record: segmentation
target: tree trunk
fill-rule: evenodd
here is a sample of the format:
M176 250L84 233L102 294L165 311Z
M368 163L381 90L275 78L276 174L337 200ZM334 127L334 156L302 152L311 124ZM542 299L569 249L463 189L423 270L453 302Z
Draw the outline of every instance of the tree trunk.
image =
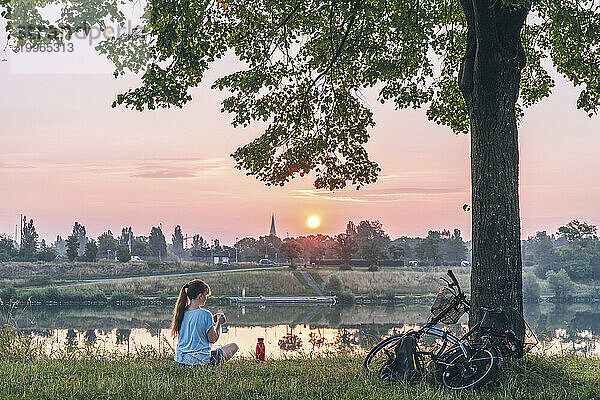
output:
M512 329L521 340L524 336L522 296L522 271L518 190L518 137L515 105L518 99L521 71L525 61L520 35L528 10L513 10L503 7L501 1L492 2L487 0L460 0L468 22L467 48L460 72L460 86L469 112L471 132L472 206L472 225L473 259L471 278L471 296L470 326L483 318L482 306L506 308L509 318L507 329Z

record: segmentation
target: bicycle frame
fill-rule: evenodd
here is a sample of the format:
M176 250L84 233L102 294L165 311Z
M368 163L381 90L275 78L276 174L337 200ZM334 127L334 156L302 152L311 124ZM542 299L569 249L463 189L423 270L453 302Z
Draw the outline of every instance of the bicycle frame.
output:
M454 298L450 298L446 293L440 291L440 301L435 301L431 316L426 324L420 329L393 335L381 341L369 352L362 366L367 372L382 371L384 367L394 363L394 350L402 337L409 336L415 339L416 347L414 354L415 368L422 372L432 365L436 378L447 387L453 389L476 388L490 381L503 361L504 357L514 357L517 342L508 337L511 331L502 331L494 328L492 324L482 324L488 313L504 312L502 308L494 309L483 307L484 318L462 334L453 334L443 328L436 328L439 323L452 324L457 322L462 312L469 312L470 304L452 271L448 269L448 275L452 281L443 278ZM445 377L452 377L448 383ZM470 374L464 375L465 371Z
M435 358L438 358L445 353L454 349L458 346L465 357L469 356L467 347L465 344L467 338L468 338L481 327L481 321L475 325L467 332L459 338L448 332L434 327L435 325L439 324L450 311L461 304L465 305L468 312L470 305L457 280L452 270L448 270L448 275L451 279L453 283L447 282L449 289L453 291L455 298L448 307L443 310L439 315L433 316L429 322L422 328L414 333L420 338L424 334L428 334L442 339L444 343L437 354L425 352L423 353L428 354ZM447 342L453 344L446 352ZM455 293L453 287L457 287Z

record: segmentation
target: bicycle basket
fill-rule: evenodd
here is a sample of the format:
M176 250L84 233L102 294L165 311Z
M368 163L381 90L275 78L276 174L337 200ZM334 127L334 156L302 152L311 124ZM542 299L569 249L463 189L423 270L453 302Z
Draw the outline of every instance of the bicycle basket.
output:
M455 294L448 288L441 288L438 292L434 301L431 308L431 313L436 317L449 308L448 314L446 314L440 322L448 325L457 323L461 316L466 312L465 308L463 304L458 305L453 308L449 309L453 302L456 298Z

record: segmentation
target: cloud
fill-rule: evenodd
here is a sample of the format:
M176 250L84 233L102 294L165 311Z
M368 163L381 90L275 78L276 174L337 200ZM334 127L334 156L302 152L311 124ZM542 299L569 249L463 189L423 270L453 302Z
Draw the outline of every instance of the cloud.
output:
M427 188L408 187L404 188L378 189L371 190L364 195L373 197L382 196L394 196L410 194L427 194L431 195L450 194L466 193L468 189L462 188Z
M379 189L369 188L358 191L354 190L343 190L332 192L321 189L309 189L295 190L294 198L305 199L316 199L332 201L363 203L379 203L396 202L402 200L426 199L435 196L435 197L447 195L466 194L468 189L460 188L422 188L408 187L406 188L385 188Z
M131 175L132 177L141 178L193 178L197 176L195 171L189 169L183 168L172 168L160 166L143 166L138 168L140 171Z
M316 199L336 201L351 202L356 202L360 203L367 202L367 200L357 198L350 196L340 196L339 193L341 192L330 192L326 190L316 189L301 189L293 191L296 193L292 197L300 199Z
M0 169L13 169L30 168L39 170L45 173L50 170L60 170L61 175L71 171L75 172L79 175L83 174L100 176L104 175L151 179L164 179L193 178L205 176L220 176L233 169L233 162L227 158L211 158L185 157L157 157L141 158L137 157L129 158L94 160L28 160L27 164L18 162L12 162L0 161Z
M226 163L224 159L217 158L211 159L207 159L188 157L190 158L163 158L151 159L152 163L141 163L135 166L136 171L130 176L138 178L156 178L160 179L169 178L193 178L201 176L215 176L223 174L232 167Z
M31 168L31 166L26 164L19 163L5 162L1 162L0 160L0 169L22 169Z

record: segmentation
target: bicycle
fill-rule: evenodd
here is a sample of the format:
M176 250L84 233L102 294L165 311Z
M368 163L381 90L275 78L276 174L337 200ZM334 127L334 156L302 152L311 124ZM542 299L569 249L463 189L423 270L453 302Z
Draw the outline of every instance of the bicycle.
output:
M388 337L375 346L368 354L363 364L363 370L370 372L378 372L382 378L390 359L394 357L394 349L400 340L410 335L414 337L416 345L414 356L414 363L417 374L421 375L432 367L436 379L446 387L455 390L479 388L494 378L505 357L520 358L524 355L524 346L512 330L506 330L507 309L481 307L484 314L482 320L460 337L434 326L441 322L449 325L457 323L461 316L470 310L470 304L451 269L447 271L450 281L442 277L447 286L439 290L431 309L432 314L428 322L423 328Z

